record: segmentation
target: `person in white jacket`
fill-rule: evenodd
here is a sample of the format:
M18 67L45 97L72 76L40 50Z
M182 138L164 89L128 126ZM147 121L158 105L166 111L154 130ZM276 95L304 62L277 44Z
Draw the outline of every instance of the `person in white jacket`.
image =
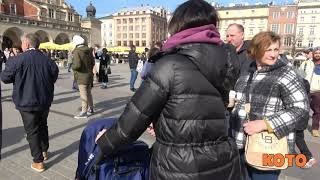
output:
M307 64L305 69L306 75L305 79L307 79L310 84L310 94L311 100L310 105L314 113L313 112L312 121L312 134L315 138L320 136L319 130L320 114L320 47L317 47L313 49L313 56L312 63Z

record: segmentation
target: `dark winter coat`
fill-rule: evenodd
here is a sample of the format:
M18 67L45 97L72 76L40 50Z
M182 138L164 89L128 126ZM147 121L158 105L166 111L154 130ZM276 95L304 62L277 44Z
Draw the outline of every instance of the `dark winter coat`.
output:
M136 69L137 67L138 62L139 58L136 52L134 51L130 51L128 55L128 57L129 65L130 69Z
M110 63L110 56L108 54L102 53L104 54L100 54L102 55L97 58L100 60L99 69L99 82L100 82L104 79L108 79L107 76L108 76L107 71L107 69Z
M247 54L247 50L248 50L250 45L250 41L244 41L244 43L240 49L237 53L239 62L240 62L240 68L241 74L247 74L249 69L250 65L254 60L250 59Z
M98 144L102 151L108 154L115 152L120 147L137 139L153 121L156 134L156 141L153 147L150 169L151 175L150 179L155 180L210 180L214 179L221 180L237 180L241 179L238 151L234 141L228 138L227 124L223 99L221 94L225 94L224 83L227 70L227 51L221 46L212 44L201 43L180 46L177 51L172 54L166 54L155 62L151 72L148 74L147 78L128 103L117 124L109 130L98 140Z
M17 56L12 58L7 62L4 70L1 74L1 78L4 83L13 83L13 92L12 96L16 109L23 111L42 111L50 109L54 94L54 84L57 79L59 70L57 66L50 58L45 55L39 50L29 50Z
M93 68L95 64L95 61L92 53L92 49L86 46L81 46L74 49L73 54L72 68L74 72L74 77L78 85L88 85L92 83L93 79Z

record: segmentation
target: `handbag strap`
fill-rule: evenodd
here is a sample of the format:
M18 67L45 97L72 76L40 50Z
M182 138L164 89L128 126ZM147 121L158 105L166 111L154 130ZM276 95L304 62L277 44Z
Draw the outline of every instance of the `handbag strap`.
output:
M251 110L250 97L250 91L253 78L254 72L255 71L250 71L249 80L248 78L247 84L245 88L245 105L246 119L249 120L249 114Z

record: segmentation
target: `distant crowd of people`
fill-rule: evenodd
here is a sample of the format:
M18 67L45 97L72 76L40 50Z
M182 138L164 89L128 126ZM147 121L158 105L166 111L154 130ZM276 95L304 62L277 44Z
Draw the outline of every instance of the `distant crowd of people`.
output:
M171 36L164 42L156 43L139 55L136 51L136 47L132 45L128 57L130 76L129 89L134 93L115 125L111 128L102 130L96 137L96 142L104 154L112 154L122 147L136 140L146 131L157 138L153 146L150 164L150 179L185 180L210 180L214 178L221 180L277 180L281 172L280 168L268 169L260 168L255 164L248 161L248 146L258 142L248 140L258 134L271 134L278 140L284 139L288 154L296 154L295 145L306 158L306 165L302 168L310 168L317 162L304 140L304 132L308 125L310 106L313 112L312 119L312 135L319 138L320 106L320 47L305 50L306 59L297 70L286 57L280 54L281 36L269 31L257 33L251 41L244 41L244 27L239 24L230 24L227 30L227 42L223 42L217 28L219 18L216 9L204 0L188 0L177 7L167 28ZM13 100L22 117L33 160L31 168L39 172L46 170L43 161L47 160L49 144L47 118L53 98L54 84L57 80L59 69L51 58L38 50L40 42L34 34L27 34L22 41L22 53L6 63L6 66L0 77L4 83L14 83ZM93 100L91 92L94 78L101 82L101 89L107 88L111 71L110 65L113 58L106 49L98 46L91 48L86 44L84 38L76 34L71 42L76 46L74 50L65 53L68 60L68 71L73 71L75 88L79 89L82 110L74 118L84 119L95 113ZM143 82L136 88L135 83L139 73ZM276 153L280 146L274 146L273 149ZM259 146L263 152L265 146Z

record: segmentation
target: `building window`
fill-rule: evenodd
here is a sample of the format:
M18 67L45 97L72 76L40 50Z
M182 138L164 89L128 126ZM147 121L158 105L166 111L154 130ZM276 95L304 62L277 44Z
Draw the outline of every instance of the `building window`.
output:
M129 36L129 38L133 38L133 33L130 33Z
M272 15L273 19L278 19L280 16L280 12L273 12Z
M129 31L133 31L133 26L129 26Z
M142 31L146 31L146 25L142 25Z
M112 29L112 24L109 24L109 29Z
M245 20L242 20L242 25L245 25Z
M272 24L271 27L271 31L275 32L276 33L280 32L279 31L279 24Z
M298 41L297 42L297 47L302 47L302 41L300 40Z
M303 35L303 27L300 27L299 30L298 34L301 35Z
M11 2L10 7L10 14L12 15L16 15L16 4L12 4Z
M144 39L142 42L142 47L146 47L146 41Z
M117 41L117 46L121 46L121 41Z
M292 11L288 11L290 12L287 12L287 18L291 19L292 17L293 19L294 15Z
M315 23L316 17L314 16L311 17L311 22L314 23Z
M121 34L119 32L117 35L117 38L121 39L119 38L121 38Z
M133 23L133 18L129 18L129 23Z
M123 26L123 31L127 31L127 26Z
M49 18L54 18L54 10L53 9L49 9Z
M125 32L123 35L124 40L125 39L127 38L127 34Z
M293 32L293 24L286 24L285 27L285 33L288 34L292 34Z
M72 13L68 13L68 21L73 22L73 14Z
M300 17L300 22L304 22L304 17Z
M227 11L226 14L227 15L230 13Z
M144 23L146 22L146 18L144 17L141 19L143 24Z
M117 31L121 31L121 26L117 26Z
M284 46L288 46L288 47L292 45L292 37L287 37L285 38L284 39Z
M314 47L313 46L313 41L309 41L308 46L310 48Z
M310 30L310 35L314 35L314 27L311 27Z
M142 38L146 38L146 33L142 33Z
M127 46L127 41L123 41L123 46Z
M253 35L253 29L250 29L249 32L250 35Z
M139 41L136 41L135 44L135 46L139 46Z
M139 23L140 18L135 18L135 22L138 23Z
M129 46L132 46L133 45L133 41L129 41Z
M135 33L135 38L139 38L139 33Z
M121 24L121 20L119 19L117 19L117 24Z
M127 24L127 19L123 19L122 23L123 21L123 24Z
M136 25L135 28L136 31L140 31L140 26L138 25Z

